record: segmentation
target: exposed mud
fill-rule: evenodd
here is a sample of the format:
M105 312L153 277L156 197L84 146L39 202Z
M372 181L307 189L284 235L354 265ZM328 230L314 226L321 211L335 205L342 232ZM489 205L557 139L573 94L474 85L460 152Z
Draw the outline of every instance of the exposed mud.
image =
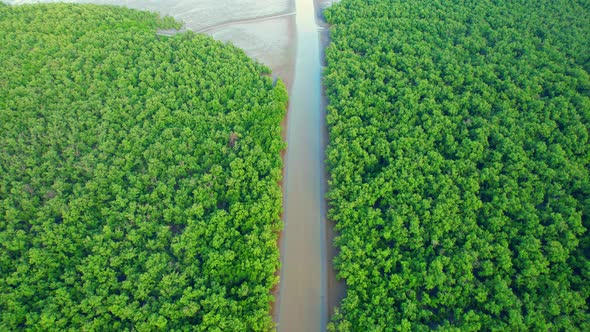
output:
M294 15L265 20L253 23L248 22L244 23L237 23L227 26L212 29L207 32L214 38L221 41L229 42L236 46L245 50L248 55L266 65L272 69L274 77L280 77L287 85L287 87L291 87L294 63L294 51L295 47L293 42L294 36L293 28L294 24Z

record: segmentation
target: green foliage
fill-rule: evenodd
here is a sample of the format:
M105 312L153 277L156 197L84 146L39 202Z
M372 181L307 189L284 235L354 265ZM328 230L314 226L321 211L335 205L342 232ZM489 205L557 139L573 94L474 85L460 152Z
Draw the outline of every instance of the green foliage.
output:
M54 5L0 6L0 165L0 330L146 331L161 330L238 331L272 329L273 323L269 314L279 261L277 233L280 228L281 191L278 185L281 175L281 123L288 99L283 84L273 85L266 68L251 61L242 51L193 32L172 37L157 36L156 29L178 27L178 23L150 13L112 7L58 4Z
M341 250L335 261L340 277L345 279L349 290L329 328L340 331L447 330L557 331L590 330L590 141L590 5L587 0L575 1L538 0L534 1L450 1L344 0L324 13L332 27L325 79L329 100L328 117L330 140L326 158L331 173L329 199L332 207L329 214L341 235L334 242Z

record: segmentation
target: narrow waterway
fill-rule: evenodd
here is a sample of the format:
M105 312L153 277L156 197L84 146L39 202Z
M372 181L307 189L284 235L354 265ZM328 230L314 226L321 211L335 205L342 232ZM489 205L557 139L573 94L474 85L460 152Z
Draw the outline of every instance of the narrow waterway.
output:
M298 331L324 331L327 322L326 273L325 208L324 204L325 178L323 159L324 134L323 127L324 122L322 109L320 47L313 0L296 0L296 17L297 47L293 85L291 91L287 138L286 170L285 174L284 217L285 227L283 232L281 281L279 292L277 328L279 332Z

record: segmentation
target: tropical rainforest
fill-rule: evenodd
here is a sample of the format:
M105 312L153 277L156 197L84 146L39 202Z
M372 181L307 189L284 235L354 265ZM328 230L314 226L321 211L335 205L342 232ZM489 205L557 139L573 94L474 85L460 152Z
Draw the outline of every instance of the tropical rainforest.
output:
M204 331L261 331L273 328L270 312L279 261L277 239L281 224L281 152L284 148L280 125L286 109L287 95L283 83L272 81L268 69L248 58L242 50L190 32L169 37L157 34L158 29L180 28L180 24L168 17L116 7L65 4L9 6L0 5L0 330L111 331L191 330Z
M340 251L334 261L349 290L329 326L332 331L484 330L511 331L590 331L590 2L586 0L431 0L344 0L323 13L331 25L331 42L326 51L327 63L324 79L329 100L328 113L329 145L326 158L330 173L329 216L340 234L334 241Z

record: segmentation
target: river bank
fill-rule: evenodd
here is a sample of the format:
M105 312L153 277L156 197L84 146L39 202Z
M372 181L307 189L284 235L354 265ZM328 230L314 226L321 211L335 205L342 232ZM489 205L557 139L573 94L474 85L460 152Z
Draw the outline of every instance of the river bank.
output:
M327 268L326 280L327 304L328 320L332 317L335 309L346 295L346 286L345 281L337 279L337 272L334 268L333 260L339 254L339 249L334 245L334 241L338 234L335 230L333 221L329 220L327 213L330 208L328 200L324 197L325 225L325 242L326 251L325 256ZM322 78L323 76L323 70L326 65L326 60L325 51L330 42L330 27L325 20L323 13L325 9L333 4L338 2L338 0L314 0L316 12L316 21L318 28L320 47L320 61L322 68ZM322 125L322 153L325 157L325 149L329 142L328 128L326 122L327 108L329 104L324 85L322 83L321 95ZM325 186L324 193L329 192L329 181L330 175L326 168L324 171Z
M311 315L321 315L320 330L324 328L335 307L343 296L343 283L336 280L336 274L331 263L336 252L332 244L335 236L332 225L326 218L327 205L325 194L328 187L328 176L324 167L324 150L328 140L325 118L326 100L321 82L321 75L324 56L324 49L329 41L329 32L321 14L322 10L333 1L319 0L245 0L224 0L213 2L206 0L174 0L164 3L133 0L123 2L112 0L79 0L70 2L89 3L109 5L122 5L131 8L158 12L163 15L169 15L185 23L184 29L207 34L220 41L230 43L242 49L251 57L268 66L272 70L274 79L279 77L284 81L291 97L288 111L283 122L283 139L289 146L283 153L284 166L282 187L284 200L283 218L286 228L279 233L277 245L281 250L281 264L291 266L290 260L286 259L287 241L294 249L294 254L299 255L294 261L295 272L292 276L282 268L280 272L282 280L273 293L277 299L270 310L278 323L280 313L281 287L290 282L296 294L311 287L319 294L318 306ZM301 236L296 240L287 234L288 223L294 224L296 220L307 221L314 231L308 236ZM310 283L300 283L297 277L298 261L313 258L314 266L309 266L308 275L315 275ZM17 0L4 2L11 4L21 4L37 2L57 2L52 0ZM304 18L301 32L296 24L295 1L299 4L299 17ZM304 73L296 73L296 63L300 57L306 58L299 65ZM300 92L294 90L297 77L301 79ZM159 31L163 35L173 35L176 31ZM307 252L301 249L312 246L315 250ZM295 319L292 325L294 331L299 328ZM289 208L288 199L296 203ZM312 104L305 104L310 99L314 100ZM301 303L294 306L305 306Z

